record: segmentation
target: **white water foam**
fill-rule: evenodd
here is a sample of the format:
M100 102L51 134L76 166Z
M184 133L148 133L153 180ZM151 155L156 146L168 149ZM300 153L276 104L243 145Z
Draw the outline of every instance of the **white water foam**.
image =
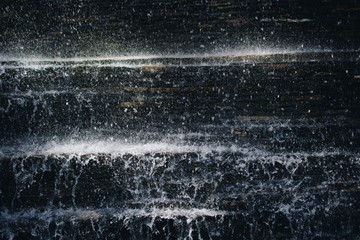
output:
M46 155L71 154L83 155L94 154L126 154L141 155L149 153L172 153L170 154L178 153L195 152L203 154L210 153L213 151L218 152L231 151L235 151L237 147L231 146L224 146L220 145L216 146L202 145L184 145L172 143L162 142L138 143L129 143L125 141L77 141L75 142L70 140L70 141L61 142L61 143L52 142L47 144L39 149L38 154Z
M341 149L323 149L322 151L306 152L301 151L295 152L285 152L277 153L256 147L252 147L247 145L225 144L186 144L186 141L165 138L165 139L157 141L130 141L126 139L110 140L80 140L68 139L60 141L50 141L45 144L25 144L14 147L0 147L0 155L5 156L24 156L41 155L45 156L54 155L76 155L76 156L97 154L122 155L127 154L138 155L162 153L176 154L179 153L196 153L203 156L213 153L240 153L248 156L249 159L270 156L273 160L278 158L283 159L284 155L288 155L300 157L337 155L341 154L350 155L358 155L353 153L345 151Z
M160 217L164 219L173 219L176 217L185 217L188 219L195 219L200 216L208 216L212 217L217 216L231 215L235 214L235 212L223 211L211 209L201 208L194 208L188 209L176 208L172 209L168 208L154 208L149 211L142 209L129 209L116 215L119 217L124 217L122 216L130 217L134 216L151 217L155 218L156 217Z

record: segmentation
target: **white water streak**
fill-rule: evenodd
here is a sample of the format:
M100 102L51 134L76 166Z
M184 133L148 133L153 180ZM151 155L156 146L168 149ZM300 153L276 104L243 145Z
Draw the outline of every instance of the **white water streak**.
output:
M224 51L212 53L194 54L181 54L135 55L113 56L80 57L66 58L31 57L10 57L0 56L0 62L15 62L12 64L4 65L0 67L2 69L20 69L24 68L31 69L61 68L70 67L74 68L79 67L108 67L131 68L138 68L156 66L162 65L164 60L200 60L199 63L178 64L174 63L168 63L167 66L223 66L231 63L231 59L238 58L244 58L243 61L246 62L246 57L261 57L285 54L319 53L330 52L330 50L301 50L303 51L284 49L266 49L254 48L256 49L244 50L238 50ZM219 59L223 58L227 58L227 61L212 62L209 63L205 61L215 58Z
M301 19L297 19L283 18L264 18L259 21L264 22L284 22L295 23L299 23L310 22L314 20L306 18Z
M218 52L214 53L194 54L171 54L135 55L113 56L82 57L64 58L54 58L40 57L18 58L12 58L0 57L0 61L13 61L26 63L27 62L36 62L40 63L45 62L68 63L79 63L97 61L118 61L141 60L168 59L197 59L219 57L237 57L273 55L280 54L287 54L298 53L298 51L290 50L266 49L253 49L255 50L238 51L234 50L230 51Z
M159 217L165 219L173 219L177 217L184 217L188 219L195 219L200 216L208 216L213 217L218 216L233 215L237 212L215 210L211 209L199 208L181 209L183 208L153 208L148 210L140 209L124 209L126 210L111 208L98 209L90 210L77 208L79 209L49 209L41 212L36 209L27 210L14 213L9 213L3 212L3 215L0 219L0 221L11 222L16 222L34 218L43 220L44 221L49 221L53 219L69 219L73 221L93 220L97 220L103 217L113 216L119 219L124 218L130 218L149 217L154 218Z

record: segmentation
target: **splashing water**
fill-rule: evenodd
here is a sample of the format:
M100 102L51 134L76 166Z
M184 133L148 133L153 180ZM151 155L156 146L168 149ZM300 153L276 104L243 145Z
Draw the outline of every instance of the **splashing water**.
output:
M358 204L357 195L360 178L360 155L357 147L359 132L352 115L353 86L337 81L339 76L353 83L357 65L353 52L274 50L234 51L197 55L148 55L113 57L55 58L1 58L0 104L2 139L0 150L0 176L1 238L16 238L22 234L42 238L65 238L83 236L90 239L105 237L143 239L165 238L194 239L236 239L240 236L250 239L275 238L308 238L318 235L333 237L337 234L326 228L332 221L353 222L357 214L339 214Z

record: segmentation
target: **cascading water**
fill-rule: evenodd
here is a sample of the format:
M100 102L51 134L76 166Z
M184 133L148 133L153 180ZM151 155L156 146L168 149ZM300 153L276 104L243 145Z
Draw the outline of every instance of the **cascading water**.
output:
M151 239L249 239L280 238L345 237L359 232L358 223L360 160L358 149L360 131L353 119L358 108L354 103L357 90L358 52L314 52L288 53L282 52L261 55L164 57L160 58L96 59L71 61L57 60L29 61L3 60L1 79L2 142L1 157L1 238L47 238L66 239L70 238Z
M360 239L360 63L359 7L356 1L267 1L176 0L156 1L71 0L58 1L45 0L38 1L2 0L0 4L0 239L277 239Z

